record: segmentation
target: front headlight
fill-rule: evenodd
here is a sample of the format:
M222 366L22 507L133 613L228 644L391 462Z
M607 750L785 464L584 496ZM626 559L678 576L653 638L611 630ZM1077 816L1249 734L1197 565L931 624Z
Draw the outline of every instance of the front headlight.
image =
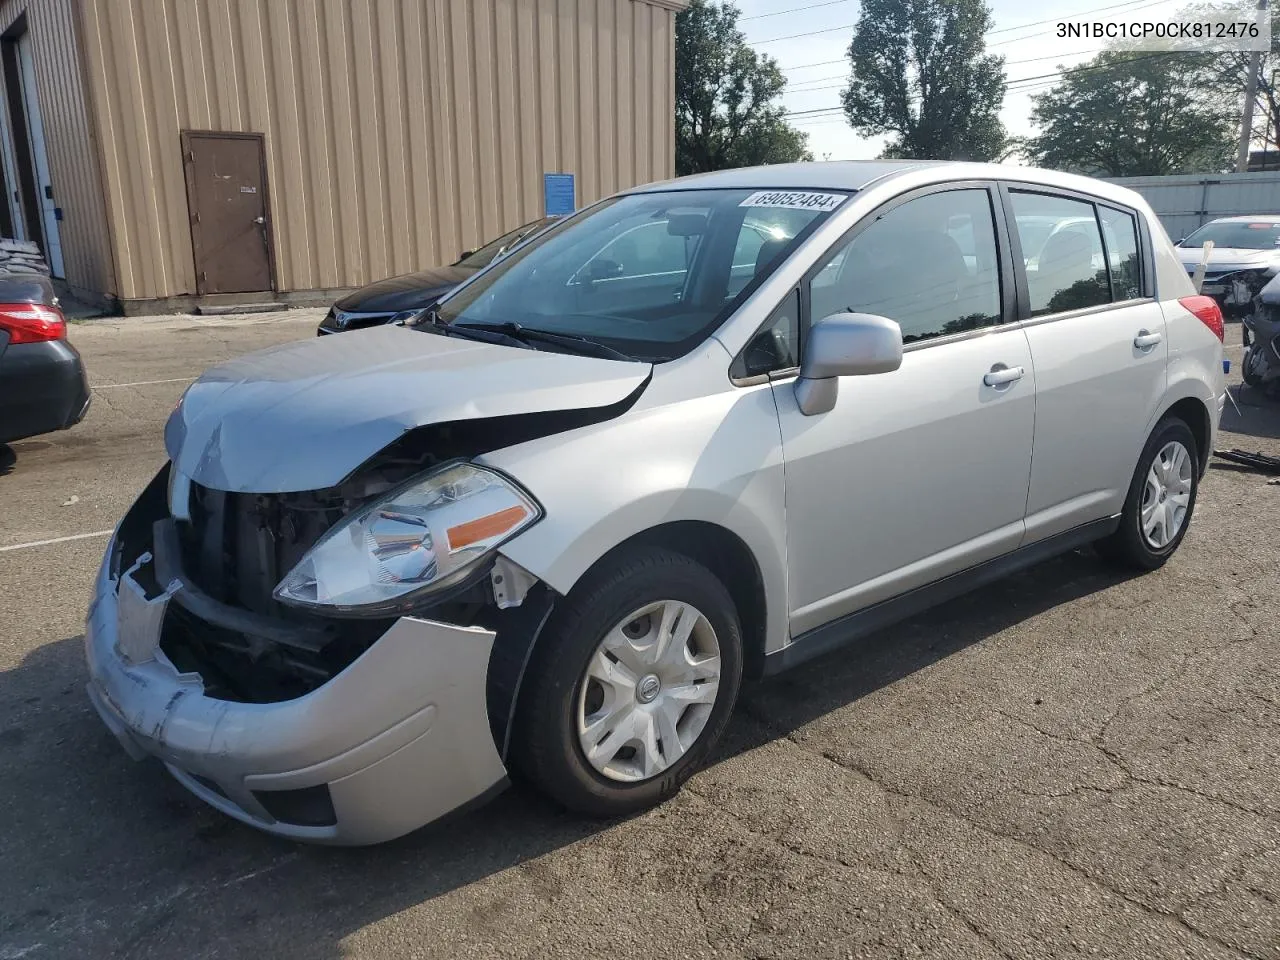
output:
M414 479L339 522L318 541L274 590L276 600L296 606L364 616L390 615L413 607L422 594L441 590L466 578L496 547L542 517L540 505L508 479L488 469L467 462L455 462Z

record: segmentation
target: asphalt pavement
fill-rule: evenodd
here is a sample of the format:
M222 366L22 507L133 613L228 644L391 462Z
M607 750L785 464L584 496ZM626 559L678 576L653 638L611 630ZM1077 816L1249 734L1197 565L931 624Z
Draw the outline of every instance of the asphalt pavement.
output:
M1280 958L1280 629L1275 625L1280 584L1280 490L1258 474L1216 466L1208 473L1185 545L1165 569L1139 578L1115 574L1086 550L1060 558L882 633L860 646L745 690L718 760L661 809L608 825L566 815L519 786L484 809L380 847L360 850L301 847L262 835L202 806L153 763L131 762L93 713L83 692L82 629L88 594L109 529L163 462L162 425L188 382L212 362L313 333L319 310L245 317L76 323L70 335L87 360L95 397L86 422L69 431L0 448L0 960L60 958L687 957L1006 957ZM1280 453L1280 408L1245 390L1219 444Z

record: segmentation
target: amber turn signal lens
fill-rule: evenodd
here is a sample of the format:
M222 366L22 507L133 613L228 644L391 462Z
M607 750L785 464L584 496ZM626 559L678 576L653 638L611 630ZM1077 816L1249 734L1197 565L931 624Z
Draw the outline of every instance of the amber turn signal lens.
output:
M525 507L516 505L499 511L449 528L445 531L451 553L470 545L490 539L512 529L529 514Z

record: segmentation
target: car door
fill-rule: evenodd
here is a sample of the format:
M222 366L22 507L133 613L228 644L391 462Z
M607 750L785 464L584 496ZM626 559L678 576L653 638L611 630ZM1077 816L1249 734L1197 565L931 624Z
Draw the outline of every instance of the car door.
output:
M1145 439L1145 431L1165 390L1168 349L1163 312L1152 294L1150 260L1137 213L1082 196L1009 185L1005 188L1011 235L1018 247L1019 307L1031 349L1037 388L1035 436L1027 511L1027 544L1119 513ZM1051 231L1040 250L1028 250L1022 222L1033 223L1038 236L1045 219L1061 222L1065 228Z
M804 325L843 310L884 315L901 324L905 345L902 366L890 374L840 378L835 408L811 417L799 410L792 380L777 379L773 385L783 436L792 635L797 635L841 616L1010 551L1021 542L1031 460L1036 385L1025 332L1001 322L1014 317L1014 293L1007 282L1012 263L992 184L966 184L909 193L867 217L816 263L801 291ZM971 250L962 251L953 236L962 232Z

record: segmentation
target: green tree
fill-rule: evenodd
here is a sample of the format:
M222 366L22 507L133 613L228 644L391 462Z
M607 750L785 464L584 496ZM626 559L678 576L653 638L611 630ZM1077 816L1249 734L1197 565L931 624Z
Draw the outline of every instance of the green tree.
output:
M864 0L848 52L851 69L849 85L842 93L843 110L851 126L864 136L894 135L883 153L888 158L995 160L1002 155L1006 137L998 115L1004 98L1003 57L986 54L984 35L993 24L989 8L980 0Z
M807 135L788 124L779 99L787 82L773 59L750 49L737 25L740 13L734 5L694 0L688 8L677 15L675 47L676 73L676 170L679 175L743 166L813 159L806 149Z
M1101 53L1080 68L1072 68L1057 86L1033 98L1032 122L1041 132L1027 142L1026 157L1041 166L1103 176L1162 175L1191 172L1220 172L1230 169L1234 153L1234 125L1230 90L1206 83L1206 72L1216 60L1212 55L1111 50Z

